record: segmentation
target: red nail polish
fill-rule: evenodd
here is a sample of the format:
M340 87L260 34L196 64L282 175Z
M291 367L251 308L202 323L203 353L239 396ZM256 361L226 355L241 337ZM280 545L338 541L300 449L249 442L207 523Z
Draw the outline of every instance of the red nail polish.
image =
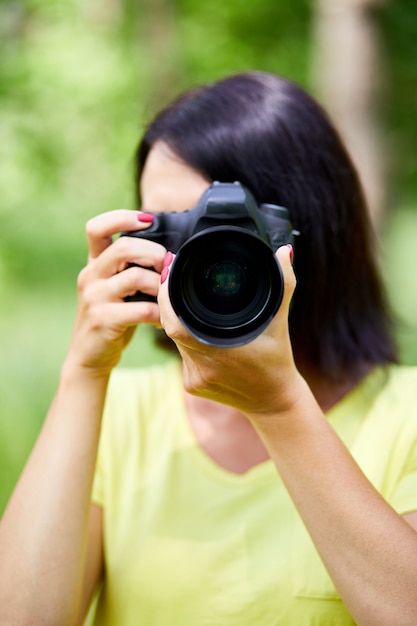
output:
M137 216L138 221L144 223L151 223L154 221L155 217L153 214L147 213L138 213Z
M289 249L289 256L291 264L293 264L293 258L294 254L292 245L291 244L287 244L287 246Z
M168 267L171 263L173 259L173 255L171 251L168 251L163 262L163 268Z
M168 267L164 267L161 273L160 282L162 285L166 280L168 276L169 270L169 268Z

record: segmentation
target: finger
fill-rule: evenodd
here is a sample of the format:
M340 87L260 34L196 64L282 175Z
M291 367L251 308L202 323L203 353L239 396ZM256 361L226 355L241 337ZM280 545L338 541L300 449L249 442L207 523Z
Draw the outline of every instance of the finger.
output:
M158 293L158 301L160 312L160 322L166 333L176 344L181 353L181 347L192 350L202 351L202 344L193 336L192 336L178 318L172 306L169 296L169 292L168 288L172 264L176 257L172 253L168 253L161 274L161 282Z
M132 266L123 271L108 278L94 281L89 284L84 293L84 299L89 302L93 303L106 302L122 302L126 297L135 295L138 291L148 295L156 297L159 289L160 277L158 273L138 266Z
M121 237L107 248L91 263L87 266L91 275L98 278L108 278L126 269L131 263L146 268L153 268L159 273L162 269L163 264L166 254L166 249L160 244L155 242L134 237Z
M157 298L160 281L160 275L154 271L137 266L133 266L123 271L108 280L110 292L115 299L124 299L129 296L133 296L138 292Z
M89 258L93 259L99 256L112 242L114 234L124 231L129 231L145 229L149 226L151 222L143 222L138 219L143 213L125 209L119 209L98 215L89 220L86 225L86 233L89 250Z
M165 262L160 278L160 284L158 294L158 302L160 310L160 315L161 323L166 333L175 341L178 337L179 333L183 328L174 311L171 304L168 291L169 275L175 256L171 254L165 258L170 262Z
M97 328L103 327L116 329L120 332L124 332L127 328L144 323L155 325L159 325L160 321L159 306L153 302L125 302L119 303L113 302L107 303L98 304L93 308Z
M276 253L277 258L282 270L284 282L284 292L282 304L282 308L288 309L296 286L296 278L292 267L293 249L291 245L286 245L279 248Z

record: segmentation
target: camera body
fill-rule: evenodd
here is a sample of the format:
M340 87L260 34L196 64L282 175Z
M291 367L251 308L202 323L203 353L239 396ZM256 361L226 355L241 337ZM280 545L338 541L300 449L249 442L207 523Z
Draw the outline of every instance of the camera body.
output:
M195 207L185 212L157 213L152 224L145 230L123 232L121 236L131 236L155 241L176 254L170 273L169 292L171 303L177 315L187 330L200 341L213 346L226 347L242 345L254 339L268 325L280 306L283 294L283 283L282 272L274 253L282 245L293 242L296 232L292 228L286 208L271 204L258 205L250 191L239 183L224 183L214 182L203 194ZM149 300L156 301L154 297L138 292L126 299L137 301Z

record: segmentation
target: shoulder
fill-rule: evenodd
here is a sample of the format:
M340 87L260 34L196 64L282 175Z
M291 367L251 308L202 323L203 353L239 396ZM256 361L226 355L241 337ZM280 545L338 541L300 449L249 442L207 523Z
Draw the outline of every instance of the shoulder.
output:
M397 511L401 513L417 510L417 404L416 400L417 392L417 367L401 366L391 366L389 370L388 380L378 403L381 417L378 434L374 441L380 447L386 446L390 453L386 460L386 467L384 481L384 487L386 498Z
M402 465L404 459L417 441L417 404L415 400L417 389L417 367L390 365L375 368L343 407L346 420L352 420L356 410L360 416L356 423L356 432L350 444L350 448L356 459L365 466L370 464L380 468L392 464L392 460L396 457L398 466Z
M384 367L377 368L365 382L365 390L368 395L369 407L357 431L350 448L351 453L368 478L387 501L400 513L417 509L417 404L415 400L417 385L417 368L394 365Z
M374 397L361 429L359 440L368 441L369 449L372 450L372 444L378 448L371 453L375 458L379 454L389 454L392 460L395 451L399 459L404 458L408 450L415 447L417 440L417 402L415 401L417 392L417 368L413 367L394 365L378 369L377 374Z

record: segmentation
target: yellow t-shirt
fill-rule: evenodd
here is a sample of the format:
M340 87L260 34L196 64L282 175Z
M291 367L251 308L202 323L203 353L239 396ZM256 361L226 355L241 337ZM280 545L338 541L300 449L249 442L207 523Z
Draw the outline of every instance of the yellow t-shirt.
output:
M95 624L102 626L320 626L345 626L354 624L339 597L271 461L260 464L243 475L236 475L219 467L196 443L185 410L180 365L174 361L151 369L115 370L108 393L93 498L104 509L104 546L106 566L106 580L100 595ZM417 410L416 406L417 368L390 367L375 370L351 393L329 412L328 418L377 489L401 513L417 509Z

